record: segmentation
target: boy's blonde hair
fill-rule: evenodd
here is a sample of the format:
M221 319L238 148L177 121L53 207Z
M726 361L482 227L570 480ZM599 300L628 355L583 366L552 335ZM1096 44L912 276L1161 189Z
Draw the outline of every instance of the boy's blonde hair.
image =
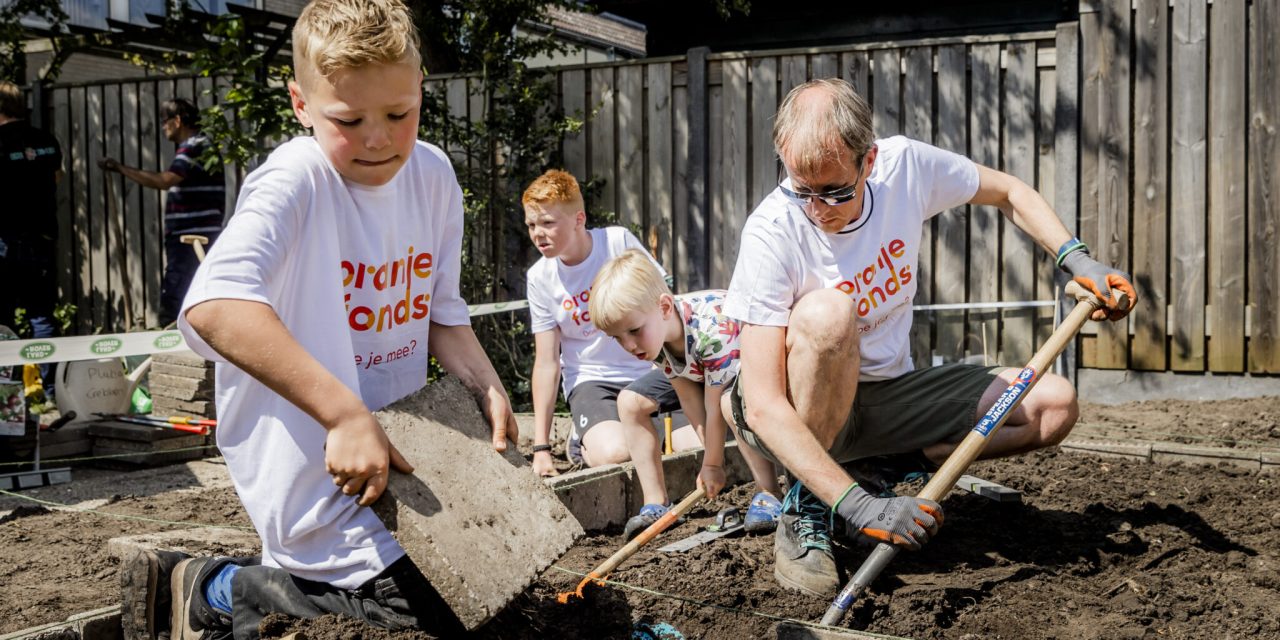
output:
M620 323L625 316L636 311L647 312L656 308L662 295L671 295L671 291L664 278L648 254L638 249L629 249L608 261L597 274L592 286L589 308L592 323L599 329L608 333Z
M411 11L401 0L314 0L306 5L297 20L292 33L295 76L304 87L313 72L326 79L338 70L355 68L376 63L391 64L405 62L421 68L420 41Z
M565 171L557 169L552 169L545 172L531 183L524 192L522 198L522 206L527 208L531 205L545 206L544 205L565 203L573 205L580 209L584 209L584 202L578 182L573 175Z
M847 81L837 78L811 80L792 89L784 99L775 117L773 135L775 150L787 165L804 177L819 173L826 162L835 159L842 146L847 147L859 161L869 150L874 142L871 112L866 102Z

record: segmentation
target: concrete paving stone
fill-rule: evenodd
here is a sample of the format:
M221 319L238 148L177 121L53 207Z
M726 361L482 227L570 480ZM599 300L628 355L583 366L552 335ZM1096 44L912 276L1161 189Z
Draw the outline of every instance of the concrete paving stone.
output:
M190 417L211 418L216 418L216 410L213 401L184 401L164 396L157 396L153 394L152 416L173 416L177 415Z
M160 374L183 379L204 381L212 384L214 380L214 368L211 363L207 366L194 367L185 365L153 361L150 375Z
M76 614L61 622L51 623L14 632L0 636L0 640L122 640L120 605L113 606Z
M134 550L156 550L179 551L194 555L208 555L253 556L261 553L261 542L256 532L230 528L190 528L170 531L115 537L107 540L106 547L109 556L118 560L124 560Z
M1152 461L1152 443L1136 442L1126 442L1099 440L1084 438L1069 438L1060 444L1061 449L1107 456L1121 457L1148 461Z
M1242 451L1233 449L1169 443L1154 443L1152 447L1152 461L1159 463L1185 462L1185 463L1214 465L1224 463L1243 469L1257 471L1261 469L1261 461L1260 454L1255 451Z
M196 368L211 367L212 363L197 355L193 351L187 350L182 351L176 351L157 354L153 355L153 365L162 363Z
M630 465L607 465L563 474L546 480L546 484L553 489L566 508L571 512L582 528L591 531L603 530L611 526L621 526L629 516L628 495L635 469Z
M374 414L394 445L415 468L414 474L393 473L387 490L373 508L468 630L475 629L502 610L583 535L582 527L546 484L532 472L527 462L510 446L505 454L493 452L489 428L472 396L456 378L448 377Z
M88 435L97 439L120 440L149 443L164 440L169 440L194 437L199 438L203 437L188 432L164 427L159 427L114 421L89 422Z
M534 433L534 417L532 413L516 413L516 419L519 430L519 445L523 447L532 446ZM566 441L572 425L572 419L568 416L557 416L553 417L551 437L551 443L562 443Z
M206 380L174 376L152 372L150 376L150 385L159 386L182 391L197 396L203 395L208 397L201 399L212 399L215 384L210 380Z
M849 629L839 629L831 627L817 626L810 626L793 622L779 622L775 628L777 640L907 640L899 637L857 631Z
M205 391L152 383L148 388L153 400L153 406L156 398L165 398L179 402L211 402L214 394L210 391Z

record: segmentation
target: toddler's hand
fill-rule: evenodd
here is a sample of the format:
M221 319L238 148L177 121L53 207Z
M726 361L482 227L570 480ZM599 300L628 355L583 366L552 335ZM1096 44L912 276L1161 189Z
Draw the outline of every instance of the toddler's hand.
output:
M710 465L704 464L701 468L696 481L698 487L705 489L709 498L715 497L726 485L726 476L723 467L718 465Z

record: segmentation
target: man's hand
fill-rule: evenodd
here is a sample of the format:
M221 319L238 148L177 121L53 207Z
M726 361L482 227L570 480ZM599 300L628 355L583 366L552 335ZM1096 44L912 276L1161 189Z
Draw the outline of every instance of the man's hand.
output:
M358 502L361 506L368 506L378 499L387 486L390 467L406 473L411 473L413 468L390 443L385 433L373 415L367 411L329 429L325 445L325 457L326 469L344 494L352 496L360 495Z
M876 499L859 487L854 486L837 505L835 509L837 515L845 520L849 531L856 531L868 537L912 550L917 550L935 534L943 519L943 513L939 504L930 500L908 497Z
M715 497L726 485L726 476L722 465L711 465L704 463L701 468L696 480L697 487L704 488L709 498Z
M480 408L490 423L492 432L492 445L496 452L506 452L508 440L514 445L518 434L518 426L508 398L501 387L490 387L479 400Z
M1093 293L1106 304L1105 308L1096 309L1090 317L1097 322L1106 319L1114 321L1122 319L1133 309L1137 301L1136 291L1127 273L1104 265L1093 259L1087 251L1076 250L1062 258L1062 269L1072 276L1075 281ZM1127 298L1127 306L1122 308L1119 302L1114 296L1113 289L1123 293Z
M533 459L532 466L535 473L542 477L549 477L559 475L559 473L554 466L554 460L550 451L538 451L533 454Z
M116 172L120 171L120 165L119 161L111 157L103 157L99 159L98 164L99 168L105 171Z

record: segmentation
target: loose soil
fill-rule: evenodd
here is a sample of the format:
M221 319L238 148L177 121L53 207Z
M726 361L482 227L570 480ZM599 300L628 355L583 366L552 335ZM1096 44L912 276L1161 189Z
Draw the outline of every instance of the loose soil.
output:
M853 607L847 624L858 629L911 638L1280 638L1280 477L1219 466L1160 465L1050 451L1010 460L978 463L971 472L1023 492L1023 504L1000 504L957 491L945 500L946 523L938 537L918 553L902 553ZM816 621L828 602L781 590L773 579L772 536L725 538L683 554L659 554L656 543L638 553L610 578L619 584L588 588L586 600L557 605L554 594L573 588L580 577L623 544L616 530L586 538L476 636L484 638L629 638L635 624L669 623L689 638L771 637L778 618ZM103 546L109 537L177 528L153 520L248 525L232 489L195 483L182 489L131 491L129 474L93 476L94 490L75 499L98 499L98 511L150 519L135 520L43 509L0 495L0 543L0 634L65 618L71 614L116 603L116 568ZM1175 435L1197 443L1280 452L1280 398L1215 402L1145 402L1113 407L1085 406L1079 430L1106 429L1144 439L1173 440ZM312 621L268 620L266 638L304 629L308 638L424 638L424 634L388 634L330 618ZM746 504L751 488L741 486L694 512L692 519L662 537L673 541L708 523L719 508ZM857 547L840 552L847 569L856 569L869 549ZM914 493L920 487L902 486L900 493Z

